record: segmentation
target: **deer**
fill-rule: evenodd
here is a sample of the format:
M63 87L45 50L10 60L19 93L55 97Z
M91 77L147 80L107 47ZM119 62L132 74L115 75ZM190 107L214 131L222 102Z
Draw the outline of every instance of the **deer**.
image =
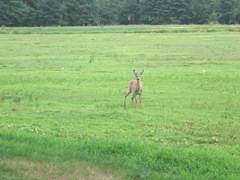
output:
M141 97L143 90L143 85L141 81L141 78L144 72L144 68L141 73L137 74L135 70L133 70L133 74L136 78L136 80L131 80L128 85L128 92L125 94L124 107L126 107L126 99L128 95L132 92L133 92L133 95L131 99L132 101L132 107L133 105L133 100L135 99L137 105L137 100L136 96L139 95L140 107L141 108L142 108L142 104Z

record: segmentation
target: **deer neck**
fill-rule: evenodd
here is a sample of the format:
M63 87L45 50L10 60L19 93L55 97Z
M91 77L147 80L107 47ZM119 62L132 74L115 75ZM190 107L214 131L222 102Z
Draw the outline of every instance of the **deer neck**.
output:
M141 84L140 80L137 80L137 87L138 91L140 88L140 84Z

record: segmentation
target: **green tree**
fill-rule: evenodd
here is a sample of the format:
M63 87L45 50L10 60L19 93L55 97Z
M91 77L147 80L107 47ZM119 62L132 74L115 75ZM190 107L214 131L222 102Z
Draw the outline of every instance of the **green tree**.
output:
M191 22L191 15L192 15L190 11L189 5L191 0L177 0L173 1L173 7L175 8L172 8L173 14L174 12L174 17L177 21L175 23L181 24L190 24ZM173 20L172 23L173 23L175 22Z
M161 24L165 21L163 20L165 16L164 13L164 0L145 0L144 3L144 23L149 24Z
M0 25L3 26L3 25L10 26L23 26L24 24L24 23L28 17L29 9L27 5L20 0L2 0L0 3Z
M118 24L119 9L120 3L118 0L98 0L97 3L97 11L99 22L101 25L105 25Z
M97 25L99 24L99 20L97 14L97 4L96 0L77 0L78 11L79 17L78 22L77 20L76 25L86 26L89 25Z
M142 4L140 0L124 0L122 4L121 5L119 16L119 23L122 24L138 24L142 23Z
M2 1L0 1L0 25L3 26L7 25L8 17L8 13L7 12L8 6L4 0Z
M0 26L52 26L56 25L69 26L84 25L82 26L91 25L100 25L123 24L196 24L215 23L219 22L225 24L229 24L240 23L240 0L161 0L81 0L40 0L36 1L30 0L0 0Z
M203 24L208 23L208 22L210 18L211 12L215 10L211 7L211 1L213 0L192 0L189 5L190 5L191 19L191 23L196 24Z
M59 21L59 25L66 26L72 26L76 25L76 21L77 23L80 17L79 13L79 9L78 2L75 0L65 0L60 6L59 12L60 16Z
M41 16L39 20L39 23L44 26L47 26L58 25L60 18L60 13L59 13L61 1L57 0L43 0L41 4Z
M220 9L219 14L220 14L219 18L219 22L223 24L227 24L240 23L239 17L240 15L240 4L239 0L231 0L225 1L227 0L221 0L220 3Z
M43 0L34 1L32 0L23 0L23 2L28 8L29 9L26 20L24 22L24 26L39 26L42 24L39 24L39 19L41 16L41 10L40 6Z

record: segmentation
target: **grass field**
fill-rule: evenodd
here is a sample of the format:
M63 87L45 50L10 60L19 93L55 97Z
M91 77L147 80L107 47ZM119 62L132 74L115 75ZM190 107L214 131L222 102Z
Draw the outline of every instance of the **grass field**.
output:
M0 179L161 179L240 179L240 173L240 58L240 26L112 26L110 27L70 27L28 28L0 28L0 173ZM132 107L129 95L126 108L123 107L124 95L127 91L128 83L133 77L132 70L139 72L144 68L145 72L142 80L144 87L142 98L143 107Z

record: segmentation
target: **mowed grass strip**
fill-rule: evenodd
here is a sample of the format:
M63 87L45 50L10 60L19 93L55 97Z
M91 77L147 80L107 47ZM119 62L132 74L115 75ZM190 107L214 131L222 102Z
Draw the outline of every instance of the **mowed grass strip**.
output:
M132 25L130 26L117 25L113 26L86 26L76 27L78 26L72 27L20 27L16 28L2 27L0 29L0 34L85 34L114 33L184 33L205 32L239 32L240 30L240 29L239 25L180 25L182 26L176 25L153 25L155 26L149 25Z
M6 162L11 162L7 167L20 156L17 152L18 147L26 146L29 151L23 157L23 161L59 163L68 159L49 160L48 154L61 153L59 146L60 141L64 141L70 147L79 146L95 153L84 154L84 150L66 150L65 154L71 155L70 162L77 163L84 160L110 166L131 171L131 177L177 177L190 178L239 177L237 163L229 164L233 159L239 160L239 147L240 139L239 135L240 79L239 46L240 38L239 33L234 30L224 31L218 29L210 32L205 31L175 32L184 27L166 27L173 30L167 33L152 32L126 33L129 29L136 27L118 27L123 33L108 32L102 33L76 32L72 35L72 28L52 28L62 33L32 33L27 34L17 33L1 34L0 75L0 130L9 133L20 132L13 139L16 146L11 152L7 147L11 140L2 138L2 159L8 157ZM132 107L129 95L126 108L122 106L128 83L133 77L132 70L141 71L142 67L146 70L142 80L144 87L143 100L143 108ZM50 146L48 151L41 151L42 157L30 159L36 150L22 140L26 136L30 139L31 135L38 135L37 142L46 136L50 139L61 138L52 142L57 148ZM216 163L219 156L222 163ZM41 148L38 142L35 149ZM162 28L154 26L149 28ZM200 170L200 163L203 169Z

